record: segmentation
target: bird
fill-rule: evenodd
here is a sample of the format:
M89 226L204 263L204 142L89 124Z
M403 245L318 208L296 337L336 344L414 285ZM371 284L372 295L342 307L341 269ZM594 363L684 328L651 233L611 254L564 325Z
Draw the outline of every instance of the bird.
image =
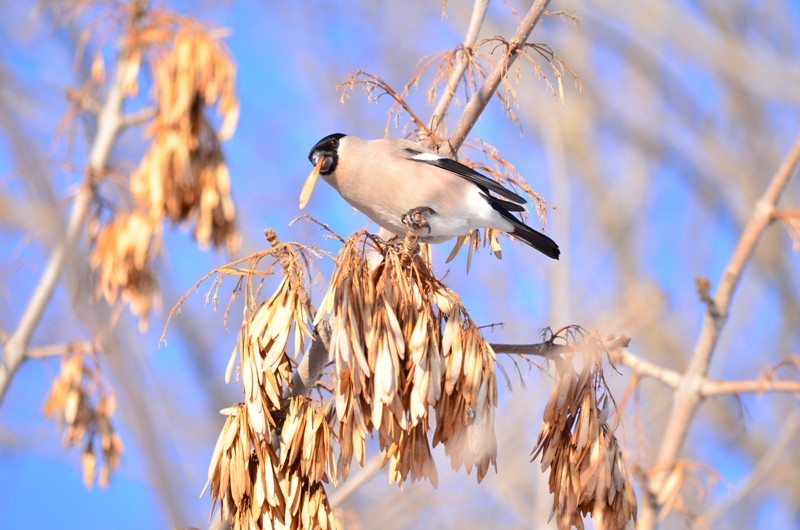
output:
M440 155L417 143L402 139L390 138L368 140L336 132L324 137L313 146L308 157L314 168L308 177L301 193L300 208L305 207L319 175L346 201L381 227L396 235L404 235L408 230L408 220L411 213L424 216L425 228L420 231L419 240L426 243L441 243L456 237L467 235L471 229L490 228L506 232L552 259L559 259L559 246L549 237L524 224L510 212L524 212L525 199L492 179L457 161Z

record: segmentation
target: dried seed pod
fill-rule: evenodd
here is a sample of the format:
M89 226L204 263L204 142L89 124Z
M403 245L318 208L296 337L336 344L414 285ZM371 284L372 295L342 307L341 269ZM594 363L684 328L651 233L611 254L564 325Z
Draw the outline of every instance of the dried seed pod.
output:
M183 28L176 33L171 52L155 58L153 63L154 89L159 111L148 132L153 138L150 148L131 179L131 191L136 199L147 206L152 215L160 218L166 216L176 223L191 219L195 220L195 236L201 248L225 244L231 253L239 246L239 234L235 227L235 209L230 193L230 178L220 144L231 136L238 120L239 102L235 95L235 69L228 52L219 41L206 32ZM215 131L205 115L204 107L214 104L224 119L219 131Z
M331 445L333 434L322 410L309 399L301 396L290 398L289 411L281 433L281 463L284 470L290 474L298 474L314 483L331 481L336 486L336 469L333 451Z
M399 482L427 478L436 481L436 470L430 455L430 442L427 434L429 410L437 411L437 429L432 443L443 443L455 469L464 464L468 471L477 465L479 481L495 461L496 447L493 423L497 400L493 353L455 295L433 276L429 264L419 255L411 256L391 245L381 250L384 259L372 268L366 255L369 244L366 233L357 233L347 239L337 259L338 266L316 318L318 324L327 314L331 332L330 353L335 362L337 381L335 386L339 441L341 446L339 465L343 478L347 476L353 454L363 465L365 436L374 429L378 431L380 447L386 452L384 463L391 461L391 479Z
M139 211L130 213L120 212L108 223L101 228L93 246L89 264L98 273L97 296L103 296L112 306L119 300L129 305L131 312L139 318L139 327L143 330L147 328L149 314L153 306L160 307L160 297L153 270L153 262L160 249L162 228L159 219Z
M315 255L313 249L294 244L275 244L272 249L259 252L215 270L214 288L218 290L225 276L233 275L239 278L237 289L244 291L243 323L225 377L229 381L238 354L240 358L238 372L245 395L245 402L223 411L228 417L217 442L209 469L208 482L214 502L212 512L219 501L223 519L229 520L234 530L257 528L305 529L336 528L336 523L321 482L336 483L337 469L332 446L333 434L325 413L314 401L304 397L288 398L292 375L292 366L287 352L293 335L296 355L305 349L311 323L303 282ZM279 260L285 272L272 295L266 301L257 302L263 283ZM259 265L267 255L275 259L266 269ZM261 275L261 282L252 280Z
M47 418L55 420L59 428L65 428L64 443L68 448L83 444L82 465L84 485L90 489L96 480L103 489L107 488L110 475L119 465L124 448L121 440L115 430L111 419L116 409L116 399L110 385L101 372L96 351L87 349L84 344L76 342L67 346L61 356L61 368L53 382L43 405L43 415ZM101 463L98 475L98 459Z
M603 377L601 356L583 358L583 368L576 372L571 355L556 360L557 374L555 387L545 408L544 418L532 459L541 458L542 471L550 470L549 487L554 496L553 509L559 528L568 529L573 525L583 528L582 516L592 515L603 528L623 529L636 522L637 504L631 480L616 438L606 422L609 408L608 391ZM599 394L603 399L596 399Z
M298 282L302 282L302 275L294 269L285 275L274 294L267 300L247 310L243 326L239 334L239 344L232 354L241 353L240 372L246 399L245 404L253 426L258 433L267 434L267 424L275 424L271 412L282 409L281 399L287 386L291 383L291 367L286 351L290 336L294 332L295 352L305 350L305 338L311 338L309 315L296 287ZM287 251L293 256L293 251Z
M331 433L323 413L300 396L292 400L278 451L270 442L271 436L260 433L253 429L244 406L240 405L221 411L228 416L218 439L210 464L207 485L211 485L212 515L218 501L224 519L229 520L233 530L248 530L252 528L269 528L315 530L321 528L336 529L336 523L321 481L327 480L328 474L335 476L334 458L330 447Z

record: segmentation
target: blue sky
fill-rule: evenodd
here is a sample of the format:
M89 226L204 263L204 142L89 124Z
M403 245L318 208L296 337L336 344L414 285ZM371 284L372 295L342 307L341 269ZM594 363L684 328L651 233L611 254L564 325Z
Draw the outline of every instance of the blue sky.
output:
M370 105L357 89L343 107L333 86L357 69L367 70L399 88L413 74L418 57L454 46L461 38L468 8L452 0L448 19L442 20L440 2L415 2L363 7L359 2L318 1L297 3L239 2L228 4L169 2L172 7L233 31L227 42L235 59L242 112L236 135L225 145L244 242L243 253L264 247L262 229L274 226L283 240L313 241L335 251L316 228L304 223L286 226L297 214L297 195L310 168L306 155L316 140L336 130L368 138L382 136L389 100ZM703 312L692 286L696 275L717 279L737 238L736 204L722 187L715 209L697 197L702 165L689 159L699 132L732 105L726 80L680 50L655 45L673 73L652 81L667 94L685 95L697 111L680 114L666 96L654 109L631 109L631 74L625 54L637 39L624 40L624 22L599 21L599 7L587 5L583 31L551 18L536 29L534 41L556 44L587 34L607 38L583 56L565 59L591 67L582 95L565 83L568 109L554 108L541 82L530 81L522 94L524 137L495 103L472 132L499 147L545 198L557 193L550 176L553 166L538 126L545 115L581 126L583 101L598 101L605 111L584 126L603 155L601 179L609 196L618 198L621 215L630 207L630 244L641 283L654 286L667 322L680 331L677 343L692 345ZM223 372L235 339L236 319L224 330L220 314L202 306L205 289L190 298L183 316L190 333L206 337L209 350L201 353L173 327L166 346L157 346L165 315L154 317L146 335L127 335L132 353L119 363L132 373L153 404L153 428L165 442L161 448L186 519L172 522L153 483L149 459L126 423L138 416L135 408L122 403L118 421L126 448L122 466L107 492L82 488L78 451L64 452L54 428L38 413L57 362L25 364L0 410L0 527L134 529L203 524L209 508L208 498L197 500L205 479L207 461L223 419L215 412L240 398L236 385L222 386ZM565 252L561 263L549 263L526 248L505 243L502 262L481 251L466 276L463 255L449 265L443 264L450 247L438 253L435 265L464 301L478 324L507 323L488 337L499 342L535 342L540 328L554 323L550 284L558 266L566 268L572 281L568 318L591 329L614 323L605 333L627 333L616 296L624 282L621 259L595 217L599 199L582 179L568 181L569 207L550 214L550 230ZM0 60L24 89L16 107L29 137L56 160L49 167L54 189L63 199L82 173L67 168L63 146L55 145L53 132L65 105L63 90L77 83L68 31L52 28L47 16L28 18L30 4L3 6ZM780 288L767 273L749 275L739 291L747 301L735 316L721 346L735 362L720 362L714 374L740 378L757 375L759 367L800 344L797 329L780 341ZM29 241L20 229L0 231L0 323L6 330L14 324L44 262L40 240ZM228 259L221 253L199 251L186 230L167 228L161 272L164 311L201 276ZM717 434L698 446L693 456L717 469L730 484L741 480L753 462ZM327 186L319 184L306 211L344 235L367 224ZM78 318L66 316L72 294L61 288L34 338L35 344L49 344L86 336ZM800 128L799 110L779 94L764 103L776 154L784 151ZM0 192L23 198L23 183L14 177L14 147L0 140ZM745 398L747 430L759 431L780 422L769 411L773 398ZM134 165L146 146L139 130L122 136L113 161L123 167ZM766 506L758 526L791 526L798 514L777 497ZM639 125L656 130L653 136L663 143L644 161L627 128ZM535 440L541 397L535 388L503 396L503 402L530 398L530 448ZM492 3L487 26L510 35L515 22L500 2ZM649 350L647 337L634 337L638 354L664 361L663 351ZM566 153L567 173L582 171L579 153ZM639 164L648 175L639 188L629 174ZM796 274L788 282L797 298L797 255L786 258ZM780 55L797 72L797 46ZM526 377L530 387L550 384L534 370ZM413 94L410 101L427 116L423 91ZM638 116L665 115L663 122L637 124ZM80 132L72 162L80 162L85 152ZM702 421L695 433L700 438L715 427ZM759 347L772 351L767 359L752 358ZM628 379L618 378L613 383L621 392ZM764 167L759 182L767 178L774 167ZM772 236L788 250L787 236ZM738 139L735 123L730 125L732 143ZM787 15L800 24L799 13L790 9ZM796 182L789 200L797 201Z

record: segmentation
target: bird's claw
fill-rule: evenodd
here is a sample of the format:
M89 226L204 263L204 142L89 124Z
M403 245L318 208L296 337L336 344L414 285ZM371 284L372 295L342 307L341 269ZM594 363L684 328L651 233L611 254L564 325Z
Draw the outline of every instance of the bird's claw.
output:
M426 227L430 235L431 229L425 215L435 213L433 209L429 207L418 207L410 210L401 217L401 221L412 231L419 232Z

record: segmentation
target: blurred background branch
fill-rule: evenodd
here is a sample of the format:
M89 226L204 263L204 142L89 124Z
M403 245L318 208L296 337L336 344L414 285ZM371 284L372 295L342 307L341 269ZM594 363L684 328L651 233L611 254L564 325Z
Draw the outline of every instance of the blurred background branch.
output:
M800 161L800 136L793 146L772 178L764 193L756 203L754 211L741 236L720 281L715 295L708 300L702 328L690 363L675 393L673 408L653 467L662 471L655 475L648 486L655 493L662 489L666 473L679 457L697 410L703 398L703 380L708 371L719 337L729 313L734 292L764 230L772 223L778 200ZM643 519L640 524L643 529L653 528L656 521Z
M122 125L122 106L124 98L123 92L127 67L126 61L121 54L104 102L98 113L96 133L88 155L86 179L81 185L73 201L72 209L64 233L51 253L37 286L32 294L15 330L4 344L2 362L0 362L0 405L14 376L25 358L32 337L52 297L71 252L75 252L78 241L82 234L93 198L97 181L105 171L115 141ZM137 21L134 17L130 23L135 25Z

